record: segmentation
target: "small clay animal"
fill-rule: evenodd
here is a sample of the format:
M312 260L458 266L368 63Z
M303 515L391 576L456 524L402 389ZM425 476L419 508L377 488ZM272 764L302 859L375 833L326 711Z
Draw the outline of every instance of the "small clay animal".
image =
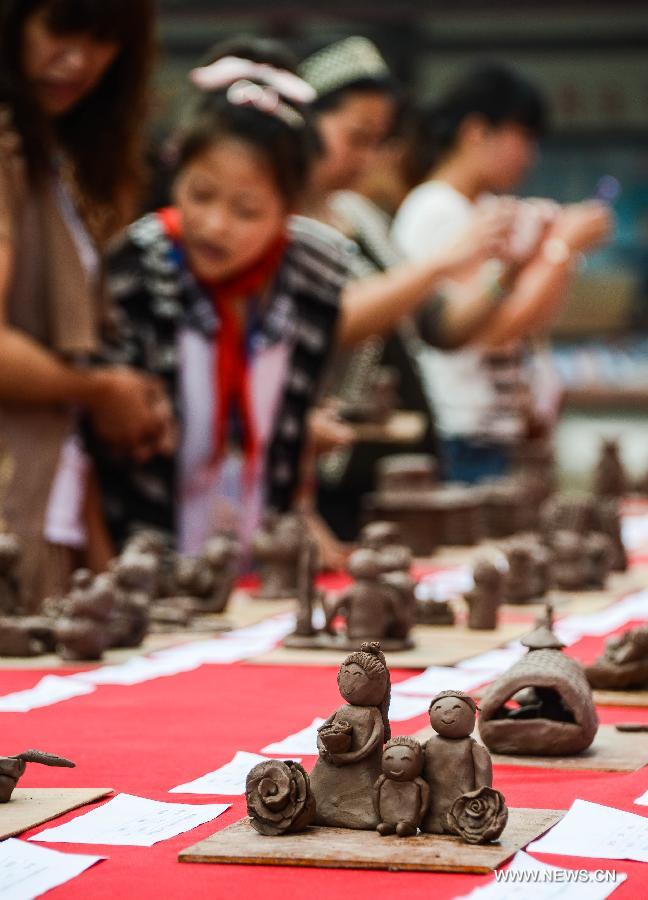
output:
M76 764L65 758L37 750L28 750L11 757L0 757L0 803L5 803L9 801L19 779L24 774L27 763L35 763L48 766L73 768Z
M494 630L497 626L497 619L498 609L503 600L504 574L496 565L488 560L479 560L474 567L473 574L474 586L463 595L468 607L468 617L467 624L470 629L483 630Z
M428 785L421 776L423 765L423 748L413 737L400 736L390 740L384 748L382 758L382 772L374 787L374 802L379 821L377 831L382 836L396 834L400 837L415 836L429 805L430 793Z
M460 691L447 690L436 695L429 706L430 722L435 733L425 742L423 776L430 789L430 806L421 826L422 831L437 834L448 833L447 816L456 799L484 786L492 788L492 763L488 751L471 737L475 726L477 707L474 700Z

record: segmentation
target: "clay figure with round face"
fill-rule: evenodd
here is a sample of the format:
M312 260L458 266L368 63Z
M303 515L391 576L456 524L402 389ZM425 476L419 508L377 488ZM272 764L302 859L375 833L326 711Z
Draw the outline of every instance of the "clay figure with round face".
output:
M338 682L341 695L349 704L356 706L377 706L382 702L386 687L386 681L381 678L370 678L366 671L357 663L352 662L343 665L338 676Z
M412 781L421 774L423 760L422 747L417 751L405 744L394 744L385 748L382 759L382 772L390 779L396 781Z
M437 699L432 705L429 712L431 725L440 736L449 739L460 739L470 736L474 730L476 717L474 709L465 701L456 696L445 696Z

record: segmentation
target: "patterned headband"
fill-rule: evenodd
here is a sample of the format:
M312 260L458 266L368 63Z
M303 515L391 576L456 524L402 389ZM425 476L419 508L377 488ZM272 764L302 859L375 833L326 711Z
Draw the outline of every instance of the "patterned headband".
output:
M226 97L231 104L243 106L252 105L261 112L279 118L291 127L302 127L305 123L304 116L290 103L307 104L313 101L316 95L314 89L298 76L286 70L229 55L207 66L194 69L190 72L190 80L201 90L211 91L227 88Z
M315 90L320 97L364 79L384 80L391 76L387 64L375 45L365 37L353 36L330 45L306 58L299 67L299 73Z

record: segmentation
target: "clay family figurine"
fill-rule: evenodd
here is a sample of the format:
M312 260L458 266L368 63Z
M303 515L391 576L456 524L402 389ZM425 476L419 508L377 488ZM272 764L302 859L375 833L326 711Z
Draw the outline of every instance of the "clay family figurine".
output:
M648 687L648 625L641 625L608 639L604 652L600 658L586 669L586 676L591 687L603 690L630 690Z
M37 750L28 750L11 757L0 757L0 803L7 803L10 799L18 781L25 771L27 763L34 763L48 766L73 768L76 764L65 758Z
M497 753L538 756L564 756L574 755L587 749L593 741L598 728L598 719L590 688L581 664L562 653L562 644L552 630L552 609L548 607L535 630L521 641L528 649L528 653L488 687L481 698L482 710L479 722L479 733L486 747Z
M64 660L100 660L105 650L111 645L112 638L110 625L115 608L115 590L113 580L110 575L105 574L94 577L89 570L81 569L73 573L71 589L68 595L62 599L54 628L56 651Z
M470 629L483 630L492 630L497 628L498 609L503 601L504 574L497 565L489 560L484 559L478 561L473 570L473 586L463 595L468 607L468 615L467 624Z
M447 816L457 798L485 786L492 787L492 764L487 750L471 737L475 727L477 707L474 700L463 693L449 690L441 692L434 697L429 708L430 721L434 734L425 742L423 776L430 789L430 804L421 827L424 832L438 834L449 833Z
M302 831L313 822L315 815L315 800L312 794L308 775L299 763L291 761L267 760L256 765L248 774L246 781L246 794L247 810L252 827L261 834L271 836Z
M20 544L15 534L2 532L0 536L0 616L13 616L22 613L20 590L17 573L17 568L20 557Z
M423 749L420 743L413 738L405 736L399 736L388 741L382 753L382 772L374 786L374 804L379 823L376 829L381 836L396 834L401 837L416 835L429 806L430 790L427 783L421 776L423 765Z
M614 440L604 440L601 446L599 459L596 467L594 479L594 490L597 495L604 497L620 498L626 493L628 482L621 459L618 441Z
M341 616L344 620L344 634L348 642L356 644L360 641L374 639L384 641L391 639L391 646L411 647L407 634L410 622L410 610L408 602L403 602L403 593L383 580L379 554L369 550L359 549L352 554L348 563L348 572L355 582L328 606L326 612L326 629L330 634L335 635L335 618Z
M315 824L354 829L374 829L380 824L373 800L373 788L381 773L383 746L392 736L388 717L390 698L390 674L378 643L363 643L360 650L348 656L340 668L338 675L339 691L345 702L319 729L317 741L319 756L310 776L312 792L316 802Z
M291 598L297 596L297 572L302 545L307 533L306 527L300 516L293 513L279 515L270 512L266 517L263 525L254 536L252 543L253 554L259 565L261 582L261 587L257 595L261 598L270 599Z
M240 552L239 543L233 538L224 534L214 536L207 541L199 555L195 557L178 557L176 563L175 579L178 593L194 599L197 612L208 613L221 613L225 609L236 580L237 563Z

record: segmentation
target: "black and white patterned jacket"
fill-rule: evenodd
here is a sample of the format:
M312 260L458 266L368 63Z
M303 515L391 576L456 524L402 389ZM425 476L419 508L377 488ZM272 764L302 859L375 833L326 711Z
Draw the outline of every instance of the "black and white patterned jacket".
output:
M342 288L354 270L353 246L326 227L303 217L292 217L289 228L290 242L274 281L264 313L259 338L267 346L288 339L292 349L284 388L271 439L267 447L265 492L267 507L282 511L289 509L296 493L307 412L316 399L335 337ZM105 326L102 362L127 365L152 373L164 381L182 426L182 411L178 406L179 366L177 333L184 327L194 328L215 339L220 325L213 304L181 262L158 217L152 213L132 224L108 258L107 284L112 304L111 321ZM152 527L175 535L176 459L159 456L142 465L117 459L89 435L89 443L96 465L108 526L118 546L137 528Z

